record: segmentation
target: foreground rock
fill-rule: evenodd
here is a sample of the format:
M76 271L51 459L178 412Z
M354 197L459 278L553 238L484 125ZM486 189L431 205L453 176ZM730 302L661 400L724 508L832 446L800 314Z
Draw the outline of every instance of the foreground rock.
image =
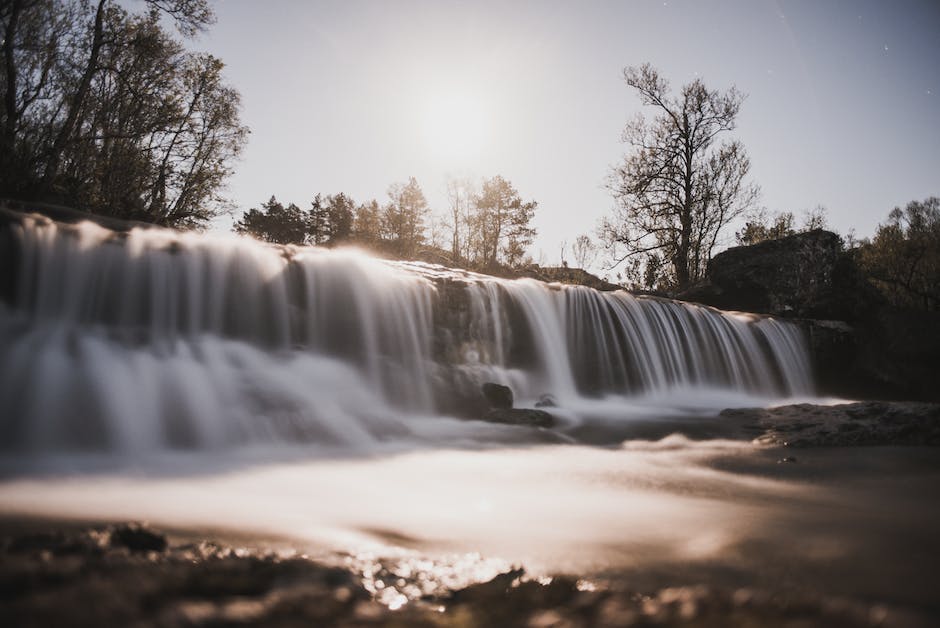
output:
M799 404L767 409L759 408L723 410L721 416L738 422L760 434L756 441L766 444L800 447L823 446L884 446L889 445L940 446L940 404L909 402L860 402L830 406Z
M639 593L620 581L589 582L568 577L531 580L522 569L511 570L488 581L407 600L394 597L394 608L381 604L363 583L386 569L366 573L320 564L303 556L234 548L209 541L169 545L162 551L137 552L112 541L120 528L147 534L149 539L167 539L162 533L135 525L106 528L82 528L48 524L23 526L0 537L0 624L7 626L131 626L148 627L197 626L569 626L810 626L928 626L931 618L909 609L889 607L869 602L793 594L774 594L756 589L729 590L705 585L683 585ZM417 581L422 574L410 574Z

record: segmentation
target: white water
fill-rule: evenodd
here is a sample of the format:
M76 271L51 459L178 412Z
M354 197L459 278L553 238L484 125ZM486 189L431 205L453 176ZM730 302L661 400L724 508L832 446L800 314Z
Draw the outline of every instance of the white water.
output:
M36 217L5 227L15 231L16 291L0 309L0 445L13 458L80 451L132 457L169 450L215 450L278 445L365 452L399 445L510 442L533 437L529 430L445 418L478 394L480 383L491 380L511 385L522 407L549 393L557 400L562 432L587 421L616 422L704 413L812 393L807 353L800 329L788 323L679 303L523 280L506 281L424 265L381 261L354 251L272 247L246 239L143 229L118 234L89 223L68 227Z

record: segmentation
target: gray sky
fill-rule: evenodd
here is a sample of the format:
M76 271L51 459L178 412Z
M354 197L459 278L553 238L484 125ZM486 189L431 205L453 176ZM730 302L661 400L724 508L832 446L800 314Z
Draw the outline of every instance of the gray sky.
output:
M193 44L224 59L227 77L243 94L243 117L253 134L231 181L229 195L244 210L272 196L306 206L315 193L347 192L357 200L384 199L388 185L415 175L435 210L445 210L445 175L506 176L525 198L540 202L535 221L540 234L530 253L545 263L558 262L560 242L594 231L598 220L613 207L603 181L626 148L618 141L624 124L642 107L622 79L622 67L650 61L676 88L697 77L719 90L735 85L748 95L736 132L753 158L752 178L763 188L762 204L772 211L802 211L823 204L828 210L831 227L843 233L854 227L859 236L870 235L893 206L940 193L940 3L936 0L833 1L815 0L557 2L357 1L222 0L215 5L219 22Z

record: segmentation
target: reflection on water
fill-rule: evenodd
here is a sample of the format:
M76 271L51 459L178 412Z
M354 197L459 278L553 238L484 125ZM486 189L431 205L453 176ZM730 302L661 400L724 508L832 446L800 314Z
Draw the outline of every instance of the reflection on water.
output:
M227 527L292 537L298 542L345 551L367 571L371 560L375 590L389 588L387 603L419 594L425 588L484 578L510 564L522 564L533 573L573 572L589 577L623 573L648 584L726 580L731 584L763 584L773 587L817 587L843 594L868 594L922 602L932 594L929 574L939 546L934 534L940 519L940 506L925 499L940 478L940 463L930 450L882 448L796 452L797 463L779 464L780 453L740 441L695 441L676 435L657 441L628 441L618 448L555 446L527 449L413 451L386 457L277 464L191 477L98 474L60 478L10 480L0 486L0 502L8 512L95 518L148 519L156 523L193 527ZM404 572L426 573L424 585ZM460 562L470 552L486 557Z

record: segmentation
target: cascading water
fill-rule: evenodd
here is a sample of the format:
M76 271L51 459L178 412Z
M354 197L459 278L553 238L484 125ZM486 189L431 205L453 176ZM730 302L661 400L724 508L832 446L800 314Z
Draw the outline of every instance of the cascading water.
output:
M10 261L0 285L5 303L0 303L0 446L8 452L103 450L130 453L169 449L222 449L245 443L302 442L355 447L415 437L445 439L426 427L432 417L469 411L483 381L508 383L524 405L549 392L563 411L587 399L666 395L681 389L719 389L772 397L811 393L807 352L800 330L792 324L681 303L522 280L509 281L419 264L382 261L353 251L268 246L246 239L147 229L114 232L88 222L69 226L34 216L12 215L0 223L1 258Z

